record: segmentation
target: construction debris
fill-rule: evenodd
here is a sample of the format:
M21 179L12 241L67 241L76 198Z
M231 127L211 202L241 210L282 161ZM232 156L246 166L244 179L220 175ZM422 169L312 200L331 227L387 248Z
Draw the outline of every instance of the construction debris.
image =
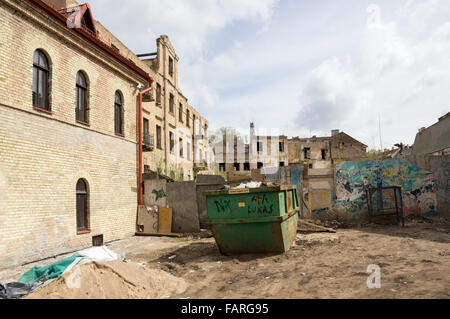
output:
M329 228L314 224L315 223L307 222L306 220L302 220L300 218L298 222L299 224L299 231L302 232L323 232L336 233L336 230L331 228ZM301 227L302 225L307 227Z

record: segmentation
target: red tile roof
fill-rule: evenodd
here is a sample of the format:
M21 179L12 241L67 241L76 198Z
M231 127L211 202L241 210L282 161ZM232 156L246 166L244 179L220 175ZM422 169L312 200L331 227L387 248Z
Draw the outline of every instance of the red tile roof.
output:
M86 27L77 28L69 27L67 20L67 10L56 10L41 0L26 0L31 5L47 14L47 15L58 23L62 25L75 34L94 45L109 55L117 60L143 78L150 82L154 81L147 72L136 65L130 62L130 60L119 53L113 50L110 46L98 39L97 34L95 27L95 23L91 13L90 7L88 3L79 6L81 10L82 7L84 11L83 15L81 12L73 19L77 22L77 18L86 18L85 13L89 12L88 20L84 20L87 22ZM88 26L90 18L92 23L90 30ZM72 11L69 16L74 13Z

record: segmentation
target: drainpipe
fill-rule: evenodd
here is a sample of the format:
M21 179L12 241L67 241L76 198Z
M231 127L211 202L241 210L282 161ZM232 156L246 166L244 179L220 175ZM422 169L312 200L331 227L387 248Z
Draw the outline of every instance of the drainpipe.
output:
M139 206L143 206L143 147L143 114L142 116L143 110L142 102L143 100L143 95L151 91L152 89L153 79L149 77L149 87L139 92L138 97L139 102L138 109L138 143L139 147L138 156L138 161L139 165L138 170L138 189L139 187L138 194L139 194L138 199Z

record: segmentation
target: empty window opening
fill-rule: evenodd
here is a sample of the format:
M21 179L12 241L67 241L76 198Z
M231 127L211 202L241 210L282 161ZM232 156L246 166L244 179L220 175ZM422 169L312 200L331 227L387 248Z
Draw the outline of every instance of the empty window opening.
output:
M161 126L156 125L156 131L157 143L157 147L158 149L162 149L161 136Z
M173 77L174 71L174 62L172 58L170 56L169 59L169 75Z
M161 86L158 82L156 85L156 103L157 105L161 105L161 99L162 91Z
M179 152L181 159L183 156L183 139L181 138L179 138Z
M169 99L169 113L174 114L174 105L175 101L174 96L173 94L170 94Z
M311 149L309 148L304 148L304 159L310 159L310 157Z
M257 142L257 151L258 153L262 153L263 151L263 143L261 142Z
M169 132L170 142L170 153L173 154L174 154L174 134L171 132Z

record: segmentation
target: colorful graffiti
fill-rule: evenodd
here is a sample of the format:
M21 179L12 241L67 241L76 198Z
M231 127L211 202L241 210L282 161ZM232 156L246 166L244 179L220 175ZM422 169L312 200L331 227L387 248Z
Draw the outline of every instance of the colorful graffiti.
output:
M437 216L436 203L436 196L433 177L431 173L425 171L405 161L395 160L385 160L383 161L355 162L344 162L336 165L336 199L334 206L336 210L349 213L353 215L353 219L360 219L360 213L367 211L367 200L364 189L369 186L377 187L402 186L403 207L405 214L420 214L429 217L433 217Z

